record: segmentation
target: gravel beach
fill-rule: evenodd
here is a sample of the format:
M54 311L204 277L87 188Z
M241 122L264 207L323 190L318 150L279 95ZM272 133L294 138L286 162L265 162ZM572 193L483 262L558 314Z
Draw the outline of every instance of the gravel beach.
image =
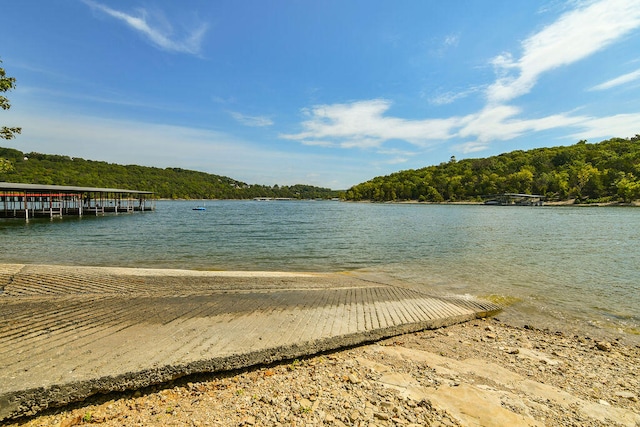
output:
M136 391L98 396L73 406L50 410L36 417L15 421L8 426L69 426L90 424L108 426L472 426L640 426L640 383L638 368L640 349L637 345L535 328L527 325L516 326L503 323L499 317L473 321L441 329L403 335L375 343L276 364L223 374L191 376L172 383Z

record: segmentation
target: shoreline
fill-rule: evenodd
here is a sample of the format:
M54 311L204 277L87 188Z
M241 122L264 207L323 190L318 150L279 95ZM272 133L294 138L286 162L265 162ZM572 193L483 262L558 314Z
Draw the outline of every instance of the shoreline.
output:
M615 323L609 319L582 319L569 316L562 318L550 313L537 310L532 306L528 306L526 312L518 308L522 301L518 301L512 304L504 304L490 297L475 296L476 298L488 300L503 305L503 311L499 316L504 323L517 328L530 327L544 331L548 333L572 336L578 335L589 336L596 339L620 342L630 346L640 345L640 331L635 327Z
M209 375L197 375L147 389L106 395L64 408L51 410L37 417L19 420L7 426L28 426L55 425L65 427L90 423L106 426L136 425L249 426L352 425L391 426L544 425L636 426L640 424L639 381L636 362L640 356L640 347L605 341L597 341L585 336L571 336L504 324L499 317L477 320L444 328L402 335L369 344L275 364L259 366L235 372Z
M95 396L65 407L48 410L34 417L12 421L8 426L35 426L54 425L64 427L92 423L107 426L136 425L250 426L351 425L388 426L545 425L640 426L640 385L637 363L640 358L640 345L627 344L626 340L596 337L586 333L541 329L533 323L523 324L508 315L513 308L508 308L492 318L473 320L448 327L400 335L370 343L267 365L259 365L235 371L212 374L198 374L141 389ZM230 272L71 266L65 270L109 271L131 276L161 273L186 276L226 276L263 277L260 272ZM269 276L305 277L305 273L268 272ZM12 265L1 264L8 271Z
M433 205L485 205L484 202L474 201L467 201L421 202L417 200L386 201L358 200L359 201L347 200L322 199L321 201L334 202L338 201L347 203L394 204L410 204ZM569 199L560 201L545 201L543 206L564 206L587 207L640 207L640 201L635 201L627 203L615 201L598 203L575 203L575 199ZM177 199L159 198L155 201L170 202L187 202L202 201L203 199ZM253 199L205 199L203 200L213 202L236 201L253 201ZM287 201L319 201L318 199L287 199Z

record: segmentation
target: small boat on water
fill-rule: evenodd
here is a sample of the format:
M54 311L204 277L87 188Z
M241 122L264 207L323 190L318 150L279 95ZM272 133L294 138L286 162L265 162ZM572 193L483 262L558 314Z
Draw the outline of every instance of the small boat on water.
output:
M192 210L197 211L205 211L206 209L206 207L202 206L197 206L193 208L192 209Z

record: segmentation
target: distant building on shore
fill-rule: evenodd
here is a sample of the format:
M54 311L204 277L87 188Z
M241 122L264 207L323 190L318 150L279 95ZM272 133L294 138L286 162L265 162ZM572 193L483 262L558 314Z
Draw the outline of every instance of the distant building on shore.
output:
M483 197L487 200L483 203L487 205L512 206L543 206L544 202L544 196L538 195L514 193L503 193L501 194L485 196Z

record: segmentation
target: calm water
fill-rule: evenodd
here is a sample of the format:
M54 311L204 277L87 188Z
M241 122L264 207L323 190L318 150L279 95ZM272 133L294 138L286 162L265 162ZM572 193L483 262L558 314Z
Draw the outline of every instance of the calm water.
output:
M513 321L563 329L573 328L619 334L625 331L625 338L636 340L639 336L627 334L640 331L640 210L636 208L507 207L431 205L363 204L329 202L209 201L204 212L191 211L196 202L158 202L156 212L77 219L31 220L0 220L1 262L228 270L276 270L321 271L366 270L439 294L502 296L516 302L504 316Z

